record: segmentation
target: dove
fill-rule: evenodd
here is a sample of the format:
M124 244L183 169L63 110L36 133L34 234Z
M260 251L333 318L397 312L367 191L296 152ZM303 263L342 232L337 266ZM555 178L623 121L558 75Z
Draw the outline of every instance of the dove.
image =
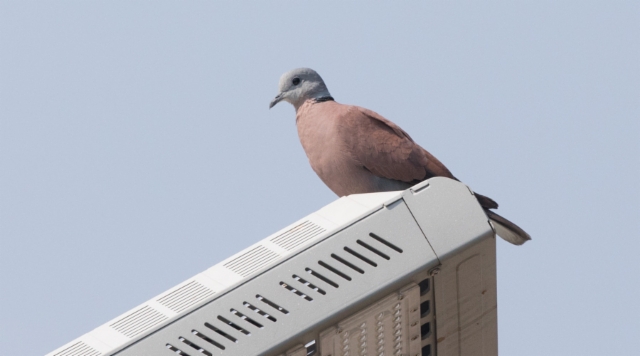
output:
M283 100L292 104L296 112L296 125L300 141L312 168L322 181L338 196L367 193L404 190L427 179L438 176L458 180L443 163L418 144L399 126L375 112L361 107L342 104L335 101L323 80L317 72L308 68L297 68L282 75L279 82L279 92L269 105L270 109ZM499 236L512 244L521 245L532 238L525 231L512 222L491 210L498 208L498 204L491 198L475 193L478 203L483 208Z

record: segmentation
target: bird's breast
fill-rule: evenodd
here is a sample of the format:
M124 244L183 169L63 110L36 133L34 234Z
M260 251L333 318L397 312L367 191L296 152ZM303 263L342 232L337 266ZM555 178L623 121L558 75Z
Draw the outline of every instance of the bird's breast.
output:
M321 114L307 111L302 115L298 114L297 127L300 140L312 168L323 182L335 193L339 196L345 196L350 194L374 192L388 189L381 188L381 178L375 176L367 170L353 157L347 137L340 131L341 127L339 124L340 116L336 115L330 115L322 116Z
M339 126L335 124L335 118L329 117L324 117L307 113L307 115L298 115L297 126L300 141L307 156L312 168L325 184L338 195L345 195L346 191L343 186L345 182L345 177L351 177L358 173L362 169L352 157L346 145L339 132Z
M313 169L320 175L325 175L337 170L346 165L353 164L353 162L349 162L349 157L348 152L345 152L346 147L340 138L335 125L332 125L331 120L303 120L298 120L298 132L300 141Z

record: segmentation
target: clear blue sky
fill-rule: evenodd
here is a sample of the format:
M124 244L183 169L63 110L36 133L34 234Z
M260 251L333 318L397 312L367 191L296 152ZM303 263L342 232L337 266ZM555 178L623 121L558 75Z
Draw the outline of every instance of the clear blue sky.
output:
M295 130L293 107L284 104L268 110L282 72L302 65L319 71L337 101L368 107L399 124L473 189L500 202L499 212L523 226L534 240L519 248L498 240L499 344L501 355L633 355L640 349L640 222L640 4L636 1L454 2L333 3L256 2L252 4L160 1L59 2L1 1L0 6L0 286L0 354L24 356L44 354L158 294L335 199L309 167Z

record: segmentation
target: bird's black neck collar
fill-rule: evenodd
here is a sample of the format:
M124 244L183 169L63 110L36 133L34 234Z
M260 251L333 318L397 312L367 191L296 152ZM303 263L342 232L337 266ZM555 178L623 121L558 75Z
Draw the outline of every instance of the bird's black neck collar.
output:
M316 103L328 101L334 101L334 98L329 95L325 96L324 96L317 98L315 98L315 101Z

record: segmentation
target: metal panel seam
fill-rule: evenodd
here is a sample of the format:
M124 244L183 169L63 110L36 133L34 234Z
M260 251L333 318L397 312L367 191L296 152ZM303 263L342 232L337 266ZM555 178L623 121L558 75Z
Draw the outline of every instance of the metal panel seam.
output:
M403 202L404 202L407 207L412 218L418 227L423 236L434 253L434 254L438 260L440 266L441 264L442 266L442 262L436 252L431 243L424 232L421 225L418 222L413 213L410 206L404 199L404 197L402 197Z

